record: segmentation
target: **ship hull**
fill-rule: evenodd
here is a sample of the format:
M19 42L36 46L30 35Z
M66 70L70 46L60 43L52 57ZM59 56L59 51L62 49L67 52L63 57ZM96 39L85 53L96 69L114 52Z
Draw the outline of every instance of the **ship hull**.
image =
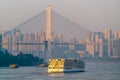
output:
M84 72L86 70L82 69L63 69L65 70L61 69L50 69L49 68L48 73L64 73L77 72Z
M64 73L76 72L84 72L86 70L82 69L68 69L70 70L67 69L63 71L65 72Z

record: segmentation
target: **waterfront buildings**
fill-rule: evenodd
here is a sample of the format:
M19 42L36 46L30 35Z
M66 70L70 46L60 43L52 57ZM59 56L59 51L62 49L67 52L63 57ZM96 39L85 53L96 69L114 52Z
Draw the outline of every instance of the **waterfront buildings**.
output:
M119 58L120 56L120 30L117 30L113 32L113 35L111 30L105 30L102 32L93 32L95 33L88 32L85 40L77 41L76 36L76 38L71 36L69 40L70 41L65 41L63 38L64 35L60 34L54 35L56 34L52 33L51 38L51 43L48 44L51 45L50 49L53 56L58 55L62 55L62 53L75 53L82 54L83 57L100 58ZM15 55L20 54L18 53L23 52L25 54L32 54L41 58L45 58L45 50L44 41L46 41L46 37L45 32L41 31L42 32L27 33L23 33L19 30L13 30L12 32L6 33L3 34L3 38L1 37L2 35L0 35L1 38L0 38L3 44L2 46L10 52ZM25 45L15 44L17 43L40 43L38 44L23 44ZM41 43L42 43L42 45L38 45Z
M2 49L2 32L0 30L0 49Z
M120 57L120 30L115 30L117 31L114 31L113 37L114 35L113 39L113 43L112 47L113 51L112 57L116 58L119 57Z

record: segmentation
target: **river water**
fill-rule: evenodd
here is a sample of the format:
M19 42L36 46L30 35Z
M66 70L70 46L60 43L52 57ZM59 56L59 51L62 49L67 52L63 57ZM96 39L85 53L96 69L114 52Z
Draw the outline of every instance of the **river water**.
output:
M1 68L0 69L0 80L120 80L120 63L86 63L86 69L85 69L86 71L85 72L71 73L56 73L48 74L47 72L47 68L33 67L20 67L17 69Z

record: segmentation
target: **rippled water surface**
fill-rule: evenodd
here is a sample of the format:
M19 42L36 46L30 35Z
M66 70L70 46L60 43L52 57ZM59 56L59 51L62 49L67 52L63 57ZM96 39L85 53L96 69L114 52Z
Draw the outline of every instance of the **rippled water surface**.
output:
M17 69L1 68L0 69L0 80L120 80L120 63L87 63L86 66L85 72L73 73L56 73L48 74L47 72L47 68L33 67L20 67Z

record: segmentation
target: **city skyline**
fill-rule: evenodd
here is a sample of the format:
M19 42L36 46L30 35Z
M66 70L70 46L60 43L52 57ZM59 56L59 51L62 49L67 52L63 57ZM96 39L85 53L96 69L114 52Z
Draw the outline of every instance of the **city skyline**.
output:
M111 29L104 29L103 32L98 31L98 32L91 33L90 31L87 31L86 39L82 40L77 41L78 36L74 36L70 35L70 38L68 42L67 40L68 45L67 46L63 45L67 42L63 39L64 34L57 34L57 36L56 38L56 34L52 33L51 32L52 24L51 26L52 19L50 18L53 18L51 14L51 7L49 4L46 9L46 16L45 14L46 20L46 31L45 33L43 32L26 33L22 34L20 29L14 29L7 33L6 31L4 35L3 33L3 39L2 44L3 42L3 48L4 48L11 52L13 55L17 55L21 52L25 54L33 54L33 55L43 59L45 63L48 63L49 59L49 58L61 56L65 55L65 53L70 54L72 54L72 56L68 56L72 58L74 53L74 57L78 55L78 53L80 57L81 55L88 58L118 58L120 57L119 53L120 43L120 30L116 30L113 34ZM62 47L64 47L64 50L60 51L59 54L56 55L56 51L63 49ZM56 44L56 43L60 45L53 45L50 43ZM72 32L73 34L75 33L73 32ZM70 26L65 26L68 27ZM19 25L18 27L20 27ZM72 27L74 27L73 25ZM78 42L80 41L80 43ZM17 43L19 44L16 44ZM40 45L41 44L43 45Z
M89 55L89 57L96 58L119 58L120 56L119 52L120 44L120 30L113 31L109 29L106 29L101 32L94 32L94 34L93 34L90 32L86 33L86 39L82 40L77 40L76 37L71 36L68 40L69 41L65 41L63 37L65 35L61 34L52 34L51 38L51 42L53 43L51 47L52 53L52 54L56 54L56 52L53 52L63 48L66 49L61 53L60 54L58 51L56 56L61 54L62 55L63 55L62 53L72 53L81 52L83 54L84 52L84 57L87 57ZM33 54L35 56L39 56L37 57L43 58L44 56L45 47L44 45L40 45L38 44L44 43L45 39L46 41L46 36L45 32L40 31L42 32L27 33L23 33L19 30L14 30L12 34L4 34L3 36L3 48L7 49L9 51L13 54L15 55L19 54L19 51L24 53L27 54ZM28 43L28 45L17 45L14 43ZM11 44L11 40L14 45L10 46L9 44ZM53 45L56 44L60 44L61 42L61 45ZM7 44L9 45L4 44L5 43L9 43ZM67 45L64 43L68 43ZM53 55L51 56L55 56L55 55ZM12 39L11 38L12 35ZM29 44L30 42L30 46ZM12 53L11 51L12 49ZM50 44L49 45L50 47ZM74 51L75 49L75 52Z
M117 0L109 0L101 1L91 0L93 1L85 0L80 0L73 1L75 0L63 1L54 0L50 2L54 10L59 13L67 17L71 20L84 26L84 27L93 31L96 31L104 29L104 28L119 29L120 24L119 23L120 19L119 15L120 11L119 8L120 8L119 4L120 2ZM46 9L44 8L48 5L49 1L47 0L41 1L43 0L32 0L28 2L23 0L24 1L20 0L17 1L13 0L10 2L5 1L7 0L0 0L0 14L1 12L0 19L0 23L1 21L0 28L3 30L1 31L8 30L9 30L24 22L25 21L30 19L31 17L36 15L36 14L40 13ZM6 13L11 12L8 14ZM69 4L66 3L70 2L69 3ZM71 6L72 4L72 8ZM19 3L21 4L18 4ZM61 5L63 6L60 6ZM15 6L17 7L14 7Z

